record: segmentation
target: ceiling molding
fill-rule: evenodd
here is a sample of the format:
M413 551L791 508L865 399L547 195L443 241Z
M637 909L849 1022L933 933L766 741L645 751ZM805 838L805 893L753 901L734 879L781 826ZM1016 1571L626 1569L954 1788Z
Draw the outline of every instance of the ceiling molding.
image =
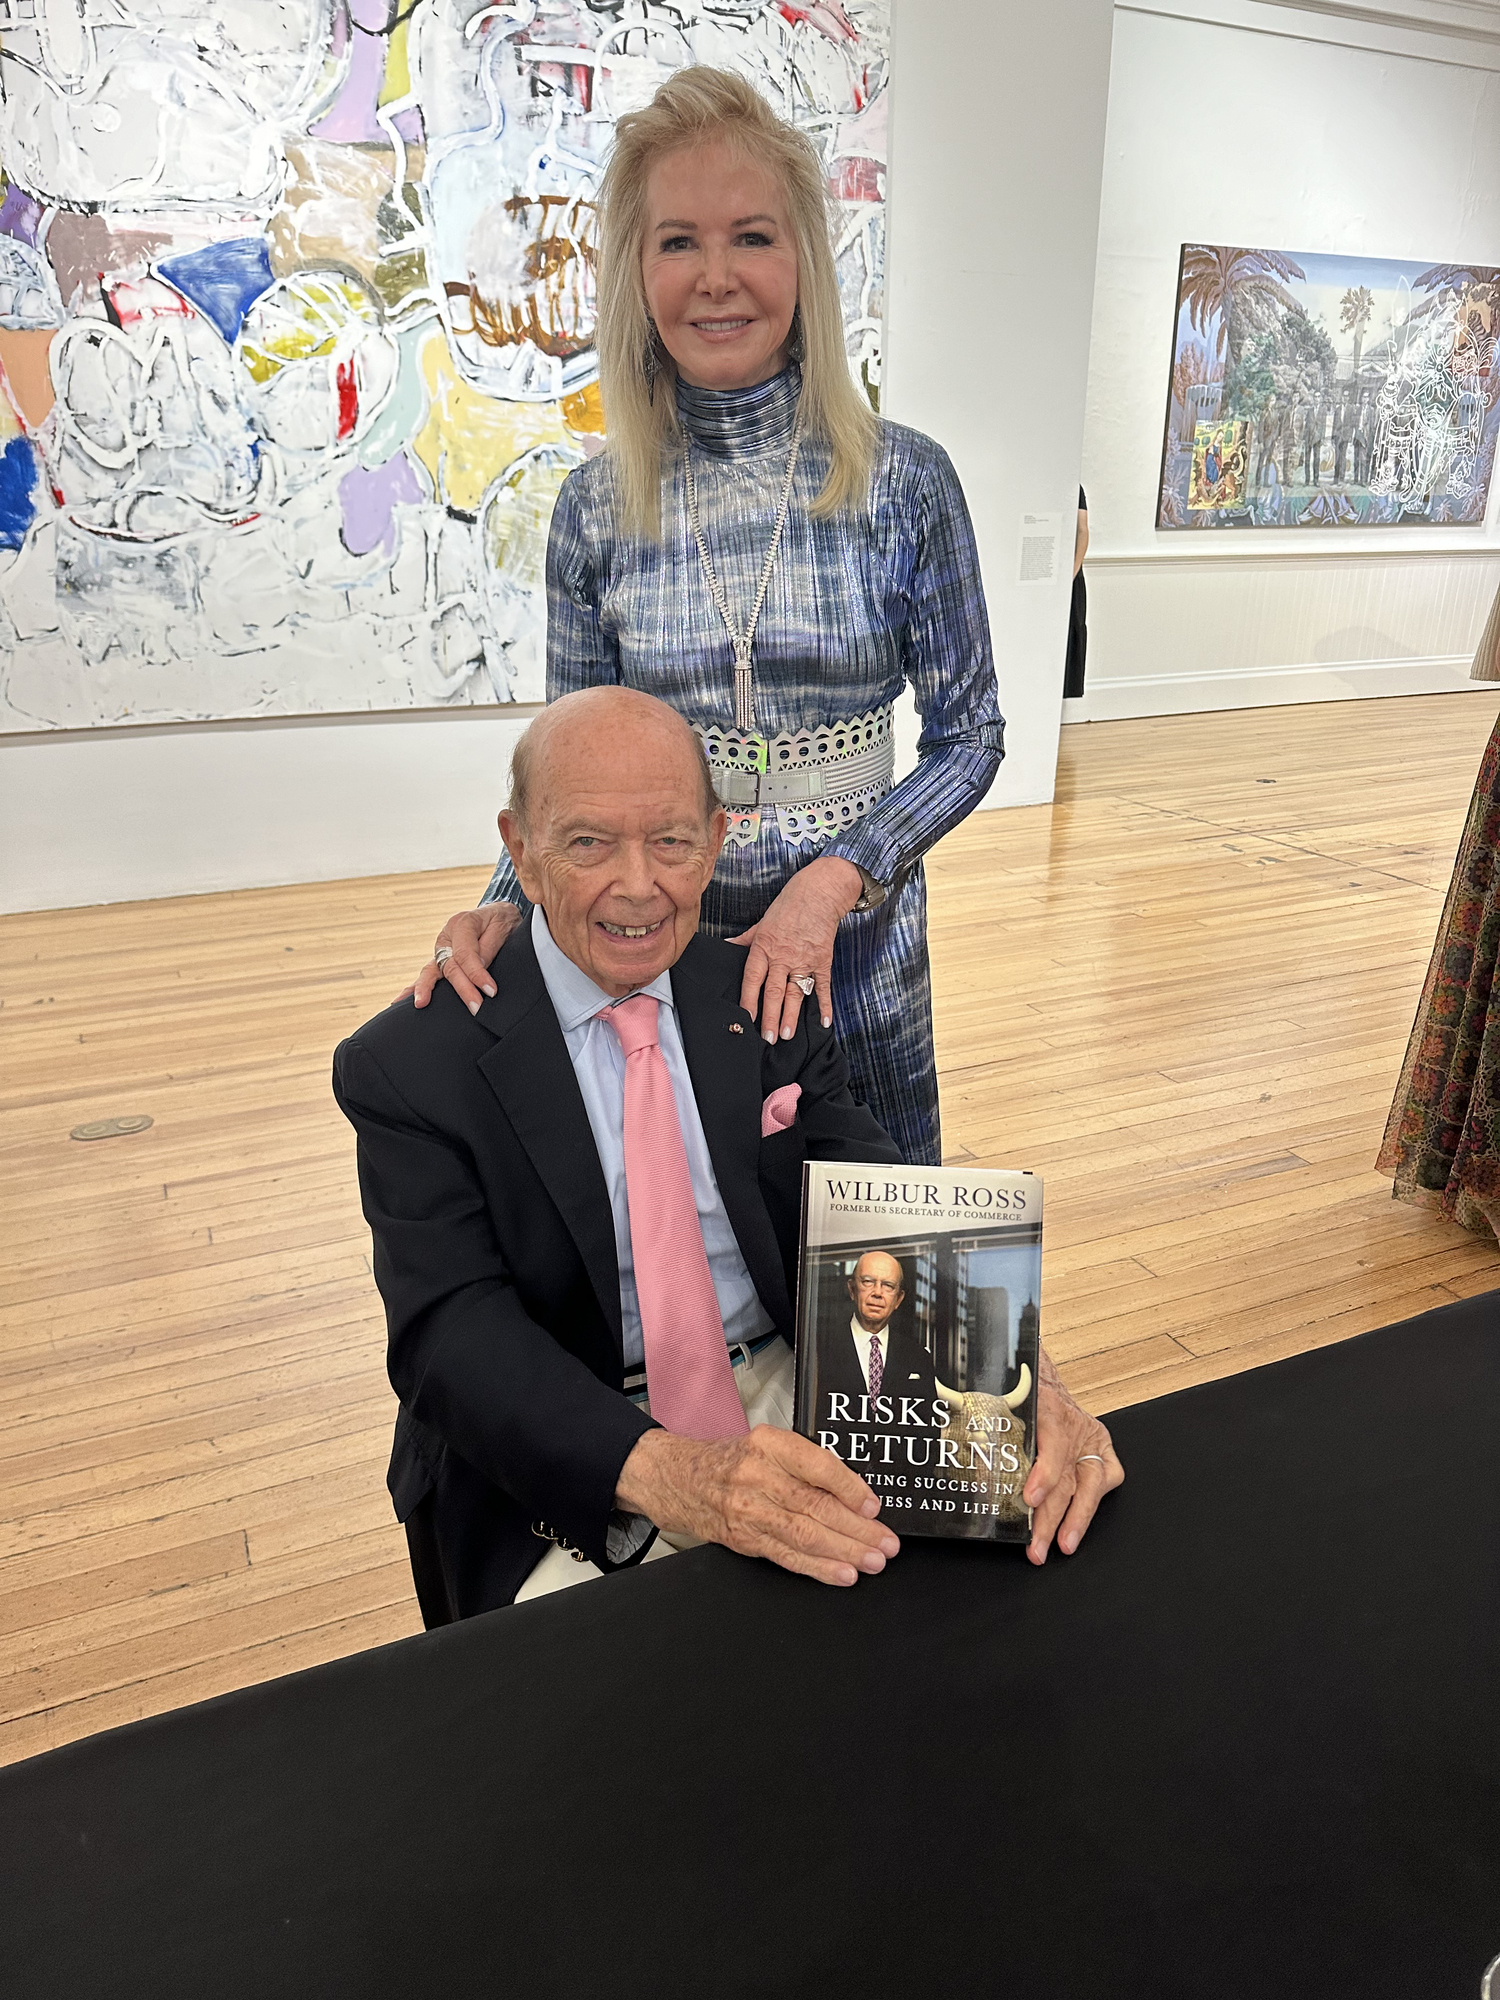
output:
M1170 17L1266 35L1400 55L1452 66L1490 71L1500 70L1500 0L1116 0L1116 11Z
M1365 23L1500 44L1500 0L1259 0L1260 5L1288 8Z

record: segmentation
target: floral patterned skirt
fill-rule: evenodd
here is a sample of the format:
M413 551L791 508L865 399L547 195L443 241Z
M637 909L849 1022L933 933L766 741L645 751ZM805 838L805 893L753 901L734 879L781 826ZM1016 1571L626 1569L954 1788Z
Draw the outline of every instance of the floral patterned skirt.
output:
M1479 1234L1500 1235L1500 992L1494 988L1500 941L1500 725L1498 721L1485 753L1376 1168L1392 1175L1397 1198L1433 1207Z

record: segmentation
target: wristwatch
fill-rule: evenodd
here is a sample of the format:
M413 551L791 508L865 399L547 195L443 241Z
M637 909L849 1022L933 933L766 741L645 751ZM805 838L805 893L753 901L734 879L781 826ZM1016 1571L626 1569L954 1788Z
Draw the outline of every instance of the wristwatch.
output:
M887 899L890 892L889 886L878 882L861 864L855 864L863 885L861 895L853 906L853 913L869 912L877 908Z

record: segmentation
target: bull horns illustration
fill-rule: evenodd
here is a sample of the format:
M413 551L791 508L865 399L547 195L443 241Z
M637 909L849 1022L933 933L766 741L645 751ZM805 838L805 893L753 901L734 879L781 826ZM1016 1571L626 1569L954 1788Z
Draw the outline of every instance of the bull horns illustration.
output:
M1022 1407L1030 1394L1032 1383L1031 1371L1028 1363L1022 1362L1019 1379L1015 1388L1000 1398L1012 1413Z

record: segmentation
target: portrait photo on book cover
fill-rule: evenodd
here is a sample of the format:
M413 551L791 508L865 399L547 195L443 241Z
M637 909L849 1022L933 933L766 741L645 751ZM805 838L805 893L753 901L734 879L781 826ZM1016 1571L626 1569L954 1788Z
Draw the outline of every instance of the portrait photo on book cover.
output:
M852 1241L805 1242L799 1299L799 1428L862 1474L897 1532L995 1540L1025 1540L1031 1516L1021 1495L1033 1458L1039 1331L1040 1217L946 1229L913 1230L906 1216L865 1214L866 1232Z

